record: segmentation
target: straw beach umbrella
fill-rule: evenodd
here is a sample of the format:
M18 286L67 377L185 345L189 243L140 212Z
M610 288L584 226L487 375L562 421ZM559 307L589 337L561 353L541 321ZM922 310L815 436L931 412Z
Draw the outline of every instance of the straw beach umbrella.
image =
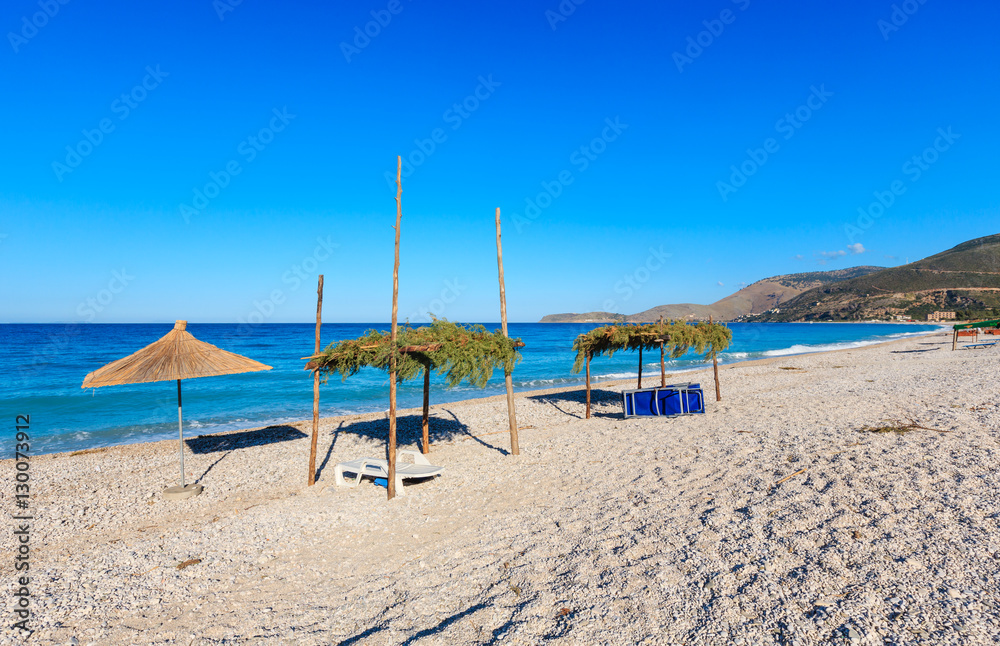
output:
M177 320L173 330L157 341L128 356L110 363L86 376L81 388L93 388L105 386L177 380L178 414L178 425L180 441L180 462L181 476L180 485L166 488L163 496L168 499L182 499L201 494L202 486L198 484L185 485L181 393L181 380L193 378L270 370L269 366L198 340L186 330L187 321Z

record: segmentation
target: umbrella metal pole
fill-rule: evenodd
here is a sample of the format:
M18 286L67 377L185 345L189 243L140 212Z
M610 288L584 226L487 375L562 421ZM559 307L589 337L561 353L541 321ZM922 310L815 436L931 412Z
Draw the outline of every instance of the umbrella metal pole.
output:
M180 472L181 476L180 483L181 488L185 488L184 450L183 452L183 436L181 394L181 380L177 379L178 413L179 443L180 467Z

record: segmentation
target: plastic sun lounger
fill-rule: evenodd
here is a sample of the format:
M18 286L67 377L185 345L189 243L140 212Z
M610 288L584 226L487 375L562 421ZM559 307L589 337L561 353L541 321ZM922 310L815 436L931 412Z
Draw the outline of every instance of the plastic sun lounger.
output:
M344 486L353 487L357 486L363 476L388 479L388 463L386 459L368 458L362 458L356 460L340 463L336 465L334 472L336 487ZM404 463L397 461L395 474L396 492L400 495L405 495L404 480L429 478L440 474L444 471L444 467L431 465L423 455L417 451L411 450L402 450L398 451L400 458L404 455L412 455L413 463ZM356 474L350 483L344 479L344 472Z
M683 383L648 389L627 390L622 392L624 417L645 416L662 416L669 417L692 414L701 414L705 412L704 405L704 396L700 384Z
M970 344L963 345L962 347L971 349L978 348L991 347L998 344L998 342L995 341L991 342L985 342Z

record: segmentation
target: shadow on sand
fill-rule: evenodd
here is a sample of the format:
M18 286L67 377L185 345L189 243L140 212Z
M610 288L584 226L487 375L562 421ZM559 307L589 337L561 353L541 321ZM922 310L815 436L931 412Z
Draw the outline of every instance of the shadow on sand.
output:
M505 455L510 454L507 449L490 443L482 438L474 436L468 426L459 420L452 411L444 408L438 408L430 415L428 432L432 453L436 443L465 438L471 438L485 447ZM319 478L329 461L339 438L344 434L361 436L383 444L387 440L389 424L387 416L378 419L352 422L341 422L335 430L331 432L332 440L322 461L318 467L316 477ZM397 417L397 446L401 448L408 447L421 448L422 428L422 415L407 415ZM367 457L385 458L384 453Z
M194 454L224 453L209 466L194 482L198 483L202 482L209 472L234 450L307 438L308 436L298 429L285 425L278 425L255 430L235 432L231 433L201 436L184 440L188 447Z
M256 430L201 436L184 440L186 444L194 454L224 453L195 481L200 482L213 468L233 451L246 448L309 438L308 434L296 428L285 425L277 425ZM474 436L468 426L459 420L455 413L446 408L439 408L433 411L429 421L429 437L432 451L435 443L464 438L470 438L487 448L508 456L509 451L482 438ZM330 433L332 440L317 470L318 479L329 462L338 440L344 434L362 436L383 444L387 440L389 423L387 416L376 419L341 423ZM406 415L397 418L397 446L421 448L422 426L422 415ZM384 457L382 453L365 457Z
M565 415L582 419L585 415L582 408L578 414L565 411L564 404L570 402L582 406L586 405L586 393L585 389L576 390L549 394L529 396L528 399L552 406ZM604 418L621 417L620 409L613 412L600 412L593 409L596 404L605 406L619 404L619 409L622 398L621 392L603 389L591 389L591 401L592 407L591 418Z
M291 441L308 437L305 433L293 427L285 425L278 425L255 430L213 435L206 435L184 440L194 454L203 454L271 444L280 442Z

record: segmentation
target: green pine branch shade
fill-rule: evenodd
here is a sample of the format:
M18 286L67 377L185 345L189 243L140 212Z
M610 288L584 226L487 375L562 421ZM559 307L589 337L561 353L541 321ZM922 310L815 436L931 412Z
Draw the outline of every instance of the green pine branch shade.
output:
M588 355L592 357L604 355L611 356L618 350L659 349L661 343L672 359L679 357L693 349L697 353L710 355L727 349L732 339L732 331L723 325L700 322L694 325L677 321L666 321L642 325L634 324L619 324L607 325L578 336L572 347L577 354L572 372L577 373L582 369Z
M362 368L371 367L389 372L394 352L396 357L397 381L401 382L422 375L426 369L434 370L445 376L449 388L463 381L483 389L497 367L511 373L522 357L516 349L524 345L520 339L510 339L498 330L490 333L481 325L466 326L435 318L430 326L414 328L406 324L398 330L396 348L392 347L389 332L370 330L360 338L333 343L320 353L310 357L305 369L318 370L325 382L331 373L341 374L342 380L359 372Z

